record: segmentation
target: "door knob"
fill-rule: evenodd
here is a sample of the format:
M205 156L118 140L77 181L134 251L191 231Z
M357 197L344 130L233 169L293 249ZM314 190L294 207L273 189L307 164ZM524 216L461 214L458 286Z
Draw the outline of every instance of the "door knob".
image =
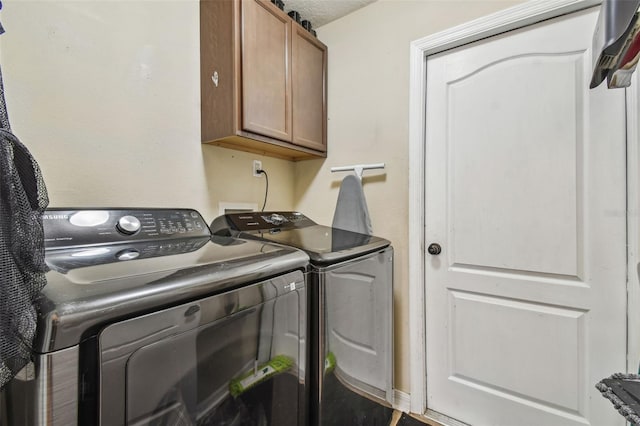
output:
M440 245L436 243L433 243L428 246L428 253L432 255L438 255L440 254L442 250Z

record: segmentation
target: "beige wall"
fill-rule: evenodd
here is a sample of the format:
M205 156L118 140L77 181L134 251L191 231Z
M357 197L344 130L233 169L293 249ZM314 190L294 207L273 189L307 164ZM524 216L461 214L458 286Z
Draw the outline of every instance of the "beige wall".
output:
M380 0L375 3L318 29L318 36L329 48L328 109L328 139L329 155L327 159L296 164L296 208L322 223L331 223L342 174L332 174L329 167L361 163L386 162L386 170L365 172L364 188L375 234L391 239L396 251L394 280L395 336L395 387L407 393L410 389L408 315L408 167L409 46L411 41L511 6L518 1L416 1Z
M50 195L51 206L144 206L197 208L209 222L218 214L218 201L263 204L265 180L251 176L252 159L261 159L270 179L269 207L287 209L293 208L294 163L200 144L199 37L199 6L196 0L168 1L34 1L12 0L4 2L0 18L7 32L0 37L0 55L9 112L14 132L32 151L42 169Z
M159 1L43 1L5 0L0 19L7 32L0 37L0 62L3 71L9 112L15 134L31 149L42 168L53 206L162 206L198 208L208 222L218 214L218 202L262 203L264 180L251 177L251 160L260 158L271 179L268 209L299 209L321 223L330 224L342 174L330 174L329 167L356 163L387 162L386 171L367 171L364 183L375 233L391 239L396 249L395 278L395 324L396 388L409 392L408 287L407 279L409 42L514 4L506 1L416 1L382 0L317 30L320 39L329 46L329 158L295 163L200 144L198 2L194 0Z

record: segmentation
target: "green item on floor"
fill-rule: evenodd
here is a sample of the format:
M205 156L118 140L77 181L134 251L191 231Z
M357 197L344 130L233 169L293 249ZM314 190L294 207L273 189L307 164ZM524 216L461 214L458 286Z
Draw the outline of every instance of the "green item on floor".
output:
M336 366L336 360L335 356L332 352L328 352L325 359L324 368L324 373L325 375L331 373Z
M234 397L236 397L258 384L263 382L278 374L291 369L294 364L293 359L284 355L278 355L266 363L261 366L256 370L251 370L239 377L230 381L229 386L230 394Z

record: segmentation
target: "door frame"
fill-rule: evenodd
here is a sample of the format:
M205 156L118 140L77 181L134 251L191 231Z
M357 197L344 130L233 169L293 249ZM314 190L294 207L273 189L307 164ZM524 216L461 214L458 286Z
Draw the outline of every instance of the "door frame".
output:
M427 57L460 46L557 17L599 5L602 0L551 0L543 2L532 0L450 29L413 41L410 46L409 150L409 304L410 370L411 374L410 389L410 411L443 421L442 415L429 410L426 403L426 329L425 306L425 242L424 238L425 228L425 146ZM627 341L627 371L636 372L640 356L640 286L636 266L640 260L640 166L640 150L637 143L627 143L627 290L628 294L627 313L628 336ZM627 141L640 141L640 79L637 71L633 77L632 86L626 90Z

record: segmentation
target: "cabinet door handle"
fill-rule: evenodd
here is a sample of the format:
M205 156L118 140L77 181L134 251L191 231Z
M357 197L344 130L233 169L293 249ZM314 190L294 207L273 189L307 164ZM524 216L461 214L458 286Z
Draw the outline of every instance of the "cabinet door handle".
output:
M216 72L215 70L211 78L216 88L217 87L218 87L219 82L219 78L217 70Z

